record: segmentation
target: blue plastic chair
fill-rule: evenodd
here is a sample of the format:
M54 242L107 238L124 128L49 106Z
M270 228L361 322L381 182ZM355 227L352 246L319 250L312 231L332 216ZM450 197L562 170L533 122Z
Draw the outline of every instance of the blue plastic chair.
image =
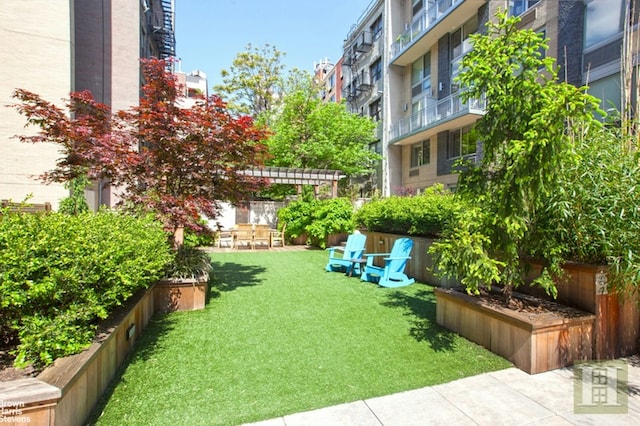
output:
M329 250L329 260L325 268L328 272L337 271L345 271L350 274L353 273L352 268L355 266L356 273L360 274L360 264L353 261L362 258L362 255L365 249L366 235L359 233L353 233L348 236L346 244L344 247L331 247L326 249Z
M410 254L414 244L412 240L408 238L399 238L394 244L391 253L383 253L365 254L367 262L361 275L361 280L365 281L374 282L383 287L401 287L414 283L415 279L408 277L404 272L407 261L411 258ZM382 256L384 261L384 267L375 266L373 262L375 257L379 257Z

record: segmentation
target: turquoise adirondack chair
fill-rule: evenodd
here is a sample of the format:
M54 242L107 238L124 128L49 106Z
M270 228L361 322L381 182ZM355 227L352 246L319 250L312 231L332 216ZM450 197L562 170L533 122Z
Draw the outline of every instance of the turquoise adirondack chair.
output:
M365 249L366 235L359 233L354 233L349 235L345 246L327 248L329 251L329 260L325 268L328 272L345 270L348 272L352 273L351 268L355 267L356 273L360 274L360 263L354 262L354 260L358 260L362 258L362 255Z
M365 254L367 262L361 275L361 280L371 282L375 282L384 287L401 287L414 283L415 279L408 277L404 272L407 261L411 258L410 255L413 245L413 241L408 238L399 238L394 244L391 253L383 253ZM383 255L384 267L375 266L373 262L375 257L379 257Z

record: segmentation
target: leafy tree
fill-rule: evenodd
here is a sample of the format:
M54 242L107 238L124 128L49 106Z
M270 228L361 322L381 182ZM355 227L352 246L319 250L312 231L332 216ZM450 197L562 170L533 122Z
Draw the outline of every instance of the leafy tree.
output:
M176 103L179 95L175 77L166 71L165 61L149 59L141 62L145 82L139 106L112 114L107 106L95 102L89 92L72 93L66 105L66 111L25 90L17 90L13 96L22 102L15 107L26 117L29 124L40 127L41 131L36 136L19 136L22 141L35 143L52 142L60 145L63 156L58 162L54 170L42 176L45 181L65 182L84 175L91 179L108 178L114 186L123 188L122 196L126 205L154 213L175 236L179 237L178 230L186 226L196 230L200 228L199 220L201 213L214 219L219 213L218 200L238 202L259 187L258 182L241 174L244 169L260 165L265 146L260 142L266 137L265 130L254 125L252 118L247 116L233 117L219 97L213 96L189 109L180 108Z
M379 156L369 149L369 144L375 141L375 123L368 118L348 112L344 104L322 102L313 91L301 88L284 96L281 112L275 115L272 124L273 133L267 141L271 157L269 161L270 165L282 167L329 169L340 170L349 175L359 174L369 171L372 163Z
M501 283L508 298L512 289L523 282L523 249L531 235L532 223L547 197L561 186L559 179L567 165L574 161L575 137L599 123L592 117L598 106L598 100L586 94L584 89L558 81L553 58L541 56L541 50L548 48L541 35L531 30L517 30L519 19L498 12L496 22L487 23L488 33L471 35L474 48L463 60L459 82L467 89L463 96L465 100L486 97L486 113L475 125L484 145L482 158L478 165L469 164L459 177L458 196L469 203L470 208L459 216L458 223L450 231L448 237L432 247L441 274L458 277L470 293L478 293L480 286ZM547 264L537 282L551 294L557 294L551 275L560 273L561 245L549 244L539 253Z
M280 61L285 54L267 43L261 49L248 44L245 51L238 53L229 69L223 69L221 73L223 84L214 86L213 90L229 99L229 108L239 113L248 114L255 118L266 112L271 111L275 106L282 91L284 66Z

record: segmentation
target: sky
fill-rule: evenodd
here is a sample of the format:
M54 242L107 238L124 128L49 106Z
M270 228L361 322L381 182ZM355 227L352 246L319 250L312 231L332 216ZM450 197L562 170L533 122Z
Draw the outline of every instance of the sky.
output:
M248 43L260 48L267 43L286 54L280 62L288 69L296 68L313 71L314 63L327 58L334 64L342 55L342 45L349 31L373 0L175 0L176 57L180 59L175 68L187 73L197 69L206 72L209 88L222 83L220 73L221 69L229 69L238 53L245 51Z

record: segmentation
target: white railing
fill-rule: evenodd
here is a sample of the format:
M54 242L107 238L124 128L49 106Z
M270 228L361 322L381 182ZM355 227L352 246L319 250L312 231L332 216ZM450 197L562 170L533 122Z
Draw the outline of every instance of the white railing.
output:
M434 2L428 2L427 6L415 17L410 25L397 38L391 47L391 59L397 56L401 53L415 40L419 38L438 22L440 18L448 13L464 0L437 0Z
M392 124L390 134L390 139L394 140L415 132L433 127L442 121L461 114L468 113L482 114L486 107L486 102L484 98L478 99L468 99L465 103L462 99L460 92L438 101L430 99L425 99L426 107L405 117Z

